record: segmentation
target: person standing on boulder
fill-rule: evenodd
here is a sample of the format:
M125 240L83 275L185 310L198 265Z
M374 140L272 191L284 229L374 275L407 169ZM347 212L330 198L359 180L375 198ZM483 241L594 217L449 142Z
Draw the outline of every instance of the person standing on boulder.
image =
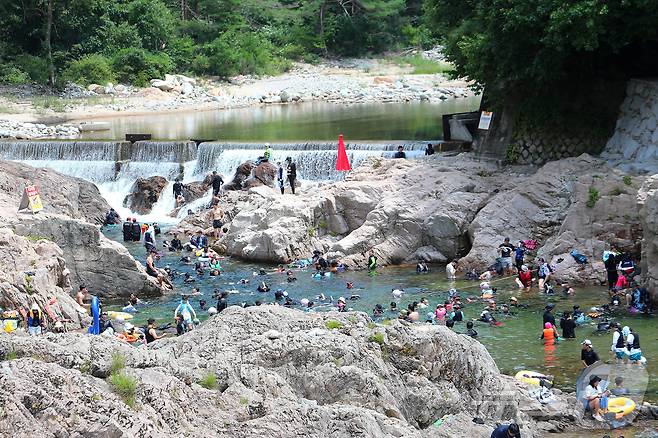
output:
M217 241L221 237L222 229L224 225L224 212L221 210L219 202L213 208L211 215L212 220L213 232L213 236Z
M295 194L295 182L297 177L296 168L296 164L293 162L291 157L287 157L286 159L287 167L287 175L289 183L291 188L292 194Z
M224 182L220 175L217 174L217 170L212 172L212 177L211 181L213 189L213 197L218 196L221 186Z
M181 183L179 178L176 178L175 182L173 185L173 191L174 197L175 199L182 195L183 184Z
M268 162L272 157L273 153L273 150L268 142L265 144L265 148L261 162Z
M284 170L282 165L280 161L278 161L277 164L278 169L277 170L277 182L282 195L284 194L285 188Z

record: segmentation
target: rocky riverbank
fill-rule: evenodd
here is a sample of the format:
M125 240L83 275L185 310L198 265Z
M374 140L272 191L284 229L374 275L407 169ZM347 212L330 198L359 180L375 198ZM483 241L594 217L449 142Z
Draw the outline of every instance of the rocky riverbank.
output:
M22 164L0 160L0 233L4 236L0 241L0 308L13 309L36 302L43 308L53 296L61 305L61 317L77 321L81 318L76 311L81 309L72 301L72 291L82 284L86 285L93 294L105 299L127 298L133 292L145 296L158 296L164 293L146 273L142 265L135 261L123 245L108 239L101 233L98 225L103 223L106 213L110 208L95 185L80 179L68 177L47 169L38 169ZM28 185L37 185L45 209L37 214L27 212L17 212L23 188Z
M57 109L37 107L34 98L48 91L40 89L35 91L24 88L14 90L5 89L0 97L0 106L4 109L0 119L25 122L48 121L84 120L115 115L138 114L161 112L226 109L266 105L293 104L304 102L321 101L343 104L402 102L420 101L437 102L450 99L472 96L467 82L460 80L449 80L445 74L412 74L409 67L399 67L390 61L379 59L359 59L324 63L316 65L298 63L288 72L280 76L259 78L244 76L230 78L227 82L214 78L196 79L178 75L168 75L163 78L153 78L151 87L139 88L109 84L94 84L87 89L70 86L60 96L52 96L57 102ZM44 128L35 133L27 129L17 132L22 137L29 136L33 138L58 135Z
M494 164L475 160L469 153L456 156L435 155L416 160L371 159L340 182L302 186L297 195L282 195L267 185L225 193L222 202L231 218L227 233L216 249L246 260L281 263L309 257L315 249L340 259L352 268L364 268L368 250L373 250L381 264L414 263L419 259L438 264L460 258L462 269L475 268L481 271L492 264L504 237L510 237L514 242L531 239L539 241L539 249L528 256L530 262L541 256L551 261L558 279L579 283L599 284L605 281L605 270L601 261L602 251L612 248L627 253L639 259L644 235L637 195L644 178L625 174L588 155L552 162L538 169L524 166L498 167ZM184 220L174 232L191 232L211 228L204 211L195 216ZM573 250L585 255L590 262L584 267L578 265L569 253Z
M41 123L32 123L0 119L0 139L30 139L53 138L63 139L70 138L75 138L79 136L80 132L79 128L73 125L68 124L56 125L48 125Z
M75 334L47 335L38 339L22 335L0 335L0 358L17 358L1 365L0 392L4 415L0 416L0 433L10 434L21 431L32 436L103 436L229 436L234 437L271 436L281 437L306 436L423 437L488 436L498 421L518 421L524 437L541 437L544 433L589 424L579 418L574 397L557 393L555 402L544 406L528 395L527 389L511 378L500 374L490 355L480 343L441 326L417 326L396 320L387 326L377 326L363 313L306 313L275 306L244 308L231 307L189 334L156 342L151 348L135 348L112 337ZM135 379L134 389L121 395L108 376L117 371Z

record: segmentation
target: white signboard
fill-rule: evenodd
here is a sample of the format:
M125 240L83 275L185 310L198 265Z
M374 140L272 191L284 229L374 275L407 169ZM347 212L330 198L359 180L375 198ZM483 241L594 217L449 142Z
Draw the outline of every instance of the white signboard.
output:
M483 130L488 130L490 126L493 115L493 112L483 111L482 110L479 122L478 129Z

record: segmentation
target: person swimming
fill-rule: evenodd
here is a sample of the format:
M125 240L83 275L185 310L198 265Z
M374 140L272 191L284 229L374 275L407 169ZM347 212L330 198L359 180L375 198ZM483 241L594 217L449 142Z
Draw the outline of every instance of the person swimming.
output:
M401 298L404 293L404 289L400 288L401 289L393 289L391 290L391 294L396 298L398 299Z
M270 291L270 287L265 281L261 281L257 288L258 293L259 292L263 292L262 293L268 292Z

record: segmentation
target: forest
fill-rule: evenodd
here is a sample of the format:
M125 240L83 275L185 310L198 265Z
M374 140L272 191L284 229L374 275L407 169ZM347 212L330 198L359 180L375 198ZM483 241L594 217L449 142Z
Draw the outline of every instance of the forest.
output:
M171 72L224 77L240 74L277 74L289 68L293 60L316 62L322 57L364 56L405 47L430 47L434 42L423 19L421 0L22 0L0 2L0 82L8 84L32 83L62 85L69 81L81 84L116 82L145 86L149 80Z

